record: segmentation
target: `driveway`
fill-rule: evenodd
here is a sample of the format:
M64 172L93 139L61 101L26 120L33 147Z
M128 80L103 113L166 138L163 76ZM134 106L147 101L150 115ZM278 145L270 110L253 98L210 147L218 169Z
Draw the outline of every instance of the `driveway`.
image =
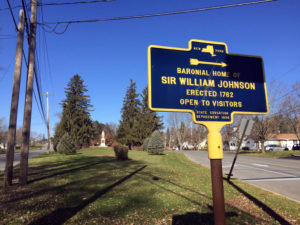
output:
M40 149L32 151L29 151L29 156L27 157L31 158L42 153L46 152L47 150L47 145L45 145L40 148ZM6 154L0 154L0 171L4 171L5 167L6 158ZM15 152L14 157L14 167L17 163L18 165L20 161L20 154L22 153L18 152Z
M262 188L276 193L297 201L300 202L300 158L290 159L278 159L257 157L251 156L239 155L236 162L233 172L232 178L234 178L248 182ZM207 152L185 151L181 151L181 153L185 154L188 158L195 162L207 167L210 168L210 163ZM230 170L234 156L234 153L228 152L224 152L224 159L222 160L223 170L223 174L228 174Z

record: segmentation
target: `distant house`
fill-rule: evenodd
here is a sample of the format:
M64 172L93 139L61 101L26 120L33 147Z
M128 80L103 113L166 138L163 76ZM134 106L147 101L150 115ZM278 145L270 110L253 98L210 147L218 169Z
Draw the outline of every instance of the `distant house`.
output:
M244 138L241 144L240 149L251 150L255 150L257 149L257 145L255 141L252 139L248 137L244 137ZM239 141L236 137L232 137L230 141L224 141L223 144L223 149L226 150L237 150L238 146L238 141Z
M208 149L207 148L207 140L205 139L201 141L198 145L198 150Z
M244 139L241 145L241 148L247 150L256 150L257 148L257 143L251 138L248 137L244 138Z
M4 143L0 143L0 149L6 149L6 145L8 144Z
M265 140L265 145L275 144L289 149L290 150L291 150L293 145L297 143L299 143L299 141L296 135L297 134L291 133L283 133L281 134L272 134L268 135L266 142Z

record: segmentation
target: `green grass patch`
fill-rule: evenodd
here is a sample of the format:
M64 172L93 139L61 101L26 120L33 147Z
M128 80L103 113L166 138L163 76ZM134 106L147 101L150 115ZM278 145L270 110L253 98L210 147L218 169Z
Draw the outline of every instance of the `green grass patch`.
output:
M41 155L29 160L29 184L23 187L16 185L19 169L15 169L16 178L12 187L6 190L3 189L3 173L0 174L1 183L0 196L0 224L152 224L213 224L212 195L211 191L210 170L188 160L183 154L172 152L167 152L163 155L150 155L146 152L140 151L129 151L129 161L116 161L113 150L108 148L91 148L80 150L74 155L62 155L55 153ZM226 208L226 224L278 224L284 222L288 222L292 224L300 224L300 204L277 195L267 192L243 182L235 181L231 184L224 181Z
M273 158L282 158L289 157L293 155L300 155L300 151L272 151L263 153L259 152L244 151L240 151L239 154L247 155L252 156L260 157Z

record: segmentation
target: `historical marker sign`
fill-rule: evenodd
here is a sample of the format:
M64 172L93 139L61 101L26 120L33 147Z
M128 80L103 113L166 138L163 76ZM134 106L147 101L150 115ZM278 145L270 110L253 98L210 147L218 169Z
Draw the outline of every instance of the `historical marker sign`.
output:
M228 54L226 43L213 42L196 40L190 40L188 49L175 48L151 45L148 49L148 65L149 105L150 109L157 111L167 111L192 112L194 123L209 122L223 122L228 123L232 122L234 113L245 114L264 114L268 113L268 106L264 73L263 62L262 57L244 55Z
M205 125L208 131L207 142L208 140L208 153L211 164L212 188L213 195L215 224L225 224L225 210L223 184L222 163L223 154L221 130L223 126L232 122L234 113L245 114L264 114L268 113L268 106L262 57L228 54L226 43L211 42L196 40L190 40L188 49L173 48L160 46L151 45L148 49L148 82L149 104L150 109L157 111L167 111L192 112L194 122Z

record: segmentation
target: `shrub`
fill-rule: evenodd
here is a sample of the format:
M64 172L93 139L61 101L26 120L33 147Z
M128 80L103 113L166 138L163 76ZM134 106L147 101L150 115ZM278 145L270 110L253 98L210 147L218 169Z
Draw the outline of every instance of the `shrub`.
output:
M151 137L147 137L144 141L142 146L144 151L147 151L148 150L148 146L150 138Z
M70 136L69 136L66 132L60 140L57 146L57 149L58 153L69 155L67 154L75 154L76 152L76 148L74 143Z
M114 149L115 155L118 161L119 160L128 160L128 147L119 143L115 143L113 147Z
M163 139L159 131L157 130L153 132L150 138L148 145L148 152L152 154L157 154L155 155L163 154L164 150L164 144Z
M57 148L59 143L59 140L55 140L53 143L53 149L56 153L57 152Z

